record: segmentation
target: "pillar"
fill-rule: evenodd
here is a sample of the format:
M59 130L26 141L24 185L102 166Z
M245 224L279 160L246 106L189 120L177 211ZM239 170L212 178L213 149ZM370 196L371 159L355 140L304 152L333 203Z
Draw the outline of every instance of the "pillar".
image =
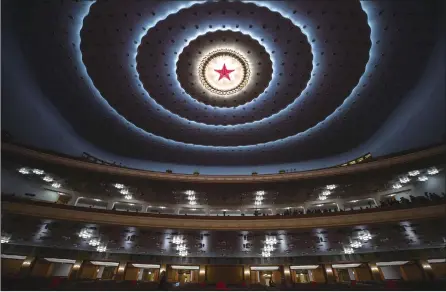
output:
M125 272L127 265L127 261L121 261L118 266L117 272L115 276L115 280L121 281L119 280L124 280Z
M35 262L36 262L36 258L33 256L27 256L23 262L21 266L19 274L21 275L19 276L25 277L30 275Z
M291 275L290 266L288 265L283 265L282 268L284 283L285 284L287 285L292 282L291 279Z
M377 263L368 263L367 265L371 274L373 281L382 281L382 278L379 269L376 264Z
M113 201L107 203L107 210L112 210L115 204L115 202L111 202Z
M204 265L200 265L199 268L198 282L201 283L205 282L206 280L206 266Z
M83 262L83 260L76 260L76 261L73 266L70 273L68 278L71 280L73 280L78 279L78 278L80 274Z
M423 278L426 280L430 280L430 281L435 279L435 275L433 270L430 264L425 260L418 260L417 263L420 266L423 273Z
M334 283L336 281L332 266L330 265L332 264L324 264L323 266L324 272L326 283Z
M68 205L76 206L78 201L80 198L79 196L75 194L71 194L71 197L67 204Z

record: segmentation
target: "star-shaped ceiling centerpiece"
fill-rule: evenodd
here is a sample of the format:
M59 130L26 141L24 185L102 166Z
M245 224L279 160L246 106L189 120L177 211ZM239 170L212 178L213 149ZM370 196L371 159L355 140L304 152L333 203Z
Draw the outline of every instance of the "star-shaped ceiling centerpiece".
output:
M229 95L237 93L247 85L250 75L250 71L248 61L240 54L234 50L224 49L220 49L211 52L202 59L198 69L201 82L206 89L217 95Z

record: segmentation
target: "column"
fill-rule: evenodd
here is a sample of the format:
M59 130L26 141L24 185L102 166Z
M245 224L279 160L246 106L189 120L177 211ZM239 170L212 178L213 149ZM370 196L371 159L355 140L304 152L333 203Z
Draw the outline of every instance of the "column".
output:
M115 280L124 280L125 273L127 265L127 261L121 261L118 266L118 268L117 272L115 276Z
M107 210L112 210L115 204L115 202L113 201L111 201L107 203Z
M71 280L74 280L79 278L83 262L83 260L76 260L76 261L73 266L70 273L68 278Z
M367 265L374 281L382 281L381 275L379 269L376 264L377 263L368 263Z
M336 281L335 278L333 270L331 264L324 264L323 266L324 272L326 283L334 283Z
M425 260L418 260L417 263L420 266L423 273L423 276L425 280L429 280L430 281L435 279L435 275L433 270L430 264Z
M283 284L286 284L288 286L289 283L291 283L291 275L290 266L288 265L284 265L282 266L283 278L285 283Z
M206 266L204 265L200 265L199 269L198 282L201 283L205 282L206 280Z
M29 276L31 273L31 271L36 260L37 259L33 256L27 256L23 262L21 266L19 274L23 277Z
M245 284L249 285L251 282L251 274L249 265L244 265L244 280Z

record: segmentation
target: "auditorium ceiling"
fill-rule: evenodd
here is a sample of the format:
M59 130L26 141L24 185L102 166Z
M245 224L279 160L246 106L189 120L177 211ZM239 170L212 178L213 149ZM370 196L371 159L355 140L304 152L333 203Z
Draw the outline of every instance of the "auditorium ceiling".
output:
M377 132L420 82L438 39L441 1L220 1L127 1L124 6L120 0L98 1L49 1L26 2L2 1L2 9L11 28L9 32L17 42L24 57L24 64L17 64L27 75L38 90L26 94L31 107L44 119L48 108L64 122L54 122L51 127L61 127L66 124L64 135L75 135L103 150L124 157L161 162L195 165L223 165L230 166L296 162L322 158L345 152L364 143ZM6 106L1 111L12 110L4 118L7 125L9 116L21 116L20 107L12 107L16 87L31 88L31 83L11 83L2 88ZM50 139L48 135L25 132L28 126L24 123L7 129L14 136L33 136L35 140ZM37 93L46 97L45 110L35 104ZM21 76L17 69L1 65L3 73ZM9 51L2 51L2 59L15 56ZM56 144L64 145L65 136L59 136ZM63 147L54 146L62 153Z

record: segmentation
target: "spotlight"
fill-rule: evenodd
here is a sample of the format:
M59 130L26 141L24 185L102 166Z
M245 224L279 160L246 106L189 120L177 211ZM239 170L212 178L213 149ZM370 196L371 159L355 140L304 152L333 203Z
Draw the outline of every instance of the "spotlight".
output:
M125 199L130 200L132 199L132 195L127 194L127 195L124 196Z
M319 195L319 200L326 200L327 198L327 196L323 195Z
M327 196L331 194L331 191L327 190L324 190L322 193L323 196Z
M117 183L113 186L118 189L123 189L124 187L124 185L122 184Z
M96 250L99 252L105 252L107 249L107 247L105 246L98 246Z
M19 173L24 174L29 174L30 173L28 169L26 168L20 168L18 171Z
M129 194L129 191L126 189L121 189L120 192L121 194L125 195Z
M399 181L402 183L407 183L411 180L406 176L399 178Z
M402 185L399 183L395 183L393 186L394 189L397 189L402 188Z
M330 184L332 185L328 185L326 186L327 190L334 190L337 186L334 184Z
M60 188L61 186L61 184L56 182L51 185L53 188Z
M54 179L49 176L46 176L42 179L47 182L52 182L53 180Z
M439 173L438 169L435 167L431 167L433 168L428 169L427 173L430 175L434 175Z
M419 179L418 180L423 182L428 180L428 177L426 176L421 176L417 178Z
M43 172L45 171L37 169L33 169L32 172L37 175L41 175L45 173Z
M354 252L353 248L347 247L344 248L344 253L347 254L353 254Z
M410 175L408 176L416 176L420 174L420 171L416 170L412 171L411 170L408 174Z

